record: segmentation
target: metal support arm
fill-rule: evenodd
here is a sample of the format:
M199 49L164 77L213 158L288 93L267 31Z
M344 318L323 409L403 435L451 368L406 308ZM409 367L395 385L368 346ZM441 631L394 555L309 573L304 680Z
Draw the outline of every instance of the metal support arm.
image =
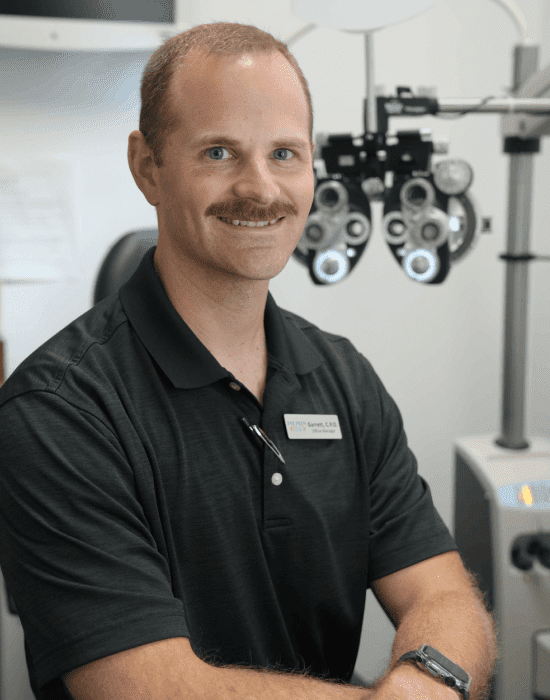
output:
M502 123L505 151L510 157L508 205L508 233L506 254L502 256L506 264L502 389L502 420L501 433L496 441L499 445L512 449L525 449L530 446L524 435L525 382L527 355L528 281L528 265L537 257L530 254L529 246L533 181L533 157L539 150L539 137L550 133L550 67L538 72L538 47L521 45L515 48L513 97L505 98L470 99L458 98L443 99L415 98L402 92L396 98L378 98L378 129L385 132L390 117L423 115L443 113L499 113L503 115ZM372 123L373 88L372 73L369 77L369 100L371 109L366 114L368 128Z

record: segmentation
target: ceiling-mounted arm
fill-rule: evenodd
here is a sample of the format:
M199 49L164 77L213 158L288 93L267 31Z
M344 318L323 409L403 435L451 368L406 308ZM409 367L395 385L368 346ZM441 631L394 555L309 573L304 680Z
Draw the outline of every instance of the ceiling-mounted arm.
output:
M366 59L367 99L364 118L364 127L365 133L369 132L376 133L378 129L376 98L374 72L374 32L365 32L365 55Z
M514 0L492 0L505 9L514 21L521 36L521 40L522 44L530 44L531 42L527 22L521 10Z

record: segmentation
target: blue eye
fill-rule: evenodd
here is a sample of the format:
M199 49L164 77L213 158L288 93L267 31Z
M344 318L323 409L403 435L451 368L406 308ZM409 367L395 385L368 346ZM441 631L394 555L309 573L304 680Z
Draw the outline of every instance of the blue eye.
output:
M280 149L276 149L275 154L283 154L285 153L290 154L288 157L276 158L282 160L287 160L294 155L289 149L283 148L278 148Z
M208 153L213 160L225 160L225 158L223 158L223 151L224 151L228 152L226 148L217 146L216 147L209 148Z

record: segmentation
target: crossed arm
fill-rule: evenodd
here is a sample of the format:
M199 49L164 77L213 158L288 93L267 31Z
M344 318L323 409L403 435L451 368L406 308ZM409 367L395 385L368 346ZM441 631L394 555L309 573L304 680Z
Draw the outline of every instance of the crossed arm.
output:
M486 700L486 690L497 656L497 647L493 620L485 608L480 594L457 552L450 552L432 558L375 581L372 589L397 628L389 669L371 689L338 685L307 677L238 668L210 666L194 655L188 639L182 637L163 640L100 659L70 672L66 684L75 700L177 700L198 700L202 698L221 700L313 700L460 700L458 693L410 663L396 664L399 657L425 643L434 647L465 670L472 679L470 700Z
M493 618L488 612L472 575L466 570L458 553L454 551L431 558L373 582L373 591L381 605L394 622L396 631L389 668L381 679L372 687L372 699L421 700L457 700L461 697L456 690L449 688L410 662L398 664L398 658L426 643L435 648L465 670L471 677L470 700L486 700L498 653L496 630Z

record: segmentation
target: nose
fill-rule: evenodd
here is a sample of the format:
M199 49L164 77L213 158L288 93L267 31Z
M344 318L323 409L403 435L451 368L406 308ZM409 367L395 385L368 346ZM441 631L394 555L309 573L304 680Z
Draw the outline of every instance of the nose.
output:
M247 158L239 172L233 187L234 191L236 197L255 201L260 205L268 205L280 197L280 189L276 181L275 175L265 157L260 155Z

